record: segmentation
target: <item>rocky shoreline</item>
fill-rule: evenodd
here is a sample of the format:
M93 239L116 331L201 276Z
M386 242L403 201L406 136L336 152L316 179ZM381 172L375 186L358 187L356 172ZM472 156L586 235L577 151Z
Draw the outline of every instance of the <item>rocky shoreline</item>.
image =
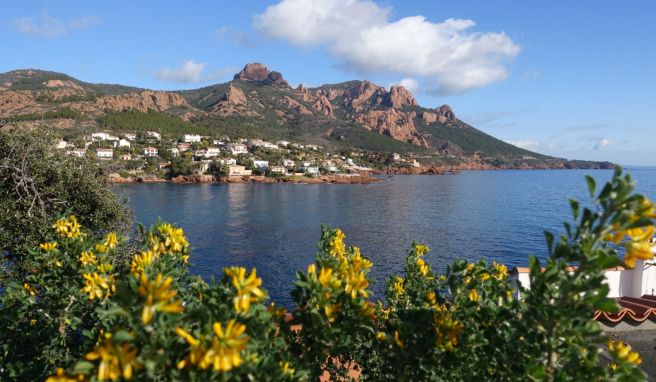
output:
M178 176L170 179L166 179L155 177L147 177L139 176L124 178L117 175L119 174L114 174L108 177L108 182L114 184L143 183L162 183L185 184L216 183L214 184L243 183L265 183L269 184L278 183L311 184L367 184L379 181L379 179L363 174L348 176L324 175L312 178L306 177L283 177L277 178L261 176L216 177L211 175L200 175Z

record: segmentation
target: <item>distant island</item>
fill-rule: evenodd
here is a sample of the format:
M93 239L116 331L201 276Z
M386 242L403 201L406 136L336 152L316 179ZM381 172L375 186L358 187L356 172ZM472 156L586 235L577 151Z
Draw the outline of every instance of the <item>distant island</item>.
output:
M61 138L57 145L73 155L97 157L114 181L154 181L171 180L180 182L213 181L275 181L349 183L367 183L368 173L419 174L438 174L468 169L518 169L613 168L613 163L572 160L551 157L519 148L488 135L457 118L448 104L433 108L420 107L409 89L394 85L389 90L367 81L352 81L309 88L302 85L292 89L279 72L271 71L263 64L253 63L245 66L230 82L185 91L155 91L120 85L86 83L61 73L29 69L0 73L0 129L33 128L54 129Z

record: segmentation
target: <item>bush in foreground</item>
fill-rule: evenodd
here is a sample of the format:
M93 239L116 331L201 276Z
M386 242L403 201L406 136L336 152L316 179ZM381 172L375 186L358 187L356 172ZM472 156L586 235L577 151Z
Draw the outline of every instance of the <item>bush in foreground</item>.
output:
M648 241L653 235L654 205L641 195L632 194L634 183L618 169L613 179L595 196L594 180L587 178L594 207L582 209L571 200L575 222L560 239L546 233L550 259L544 264L531 257L531 290L520 289L521 299L515 298L505 265L454 261L443 275L436 275L424 258L429 248L413 243L402 274L389 278L384 302L370 302L369 271L373 265L356 247L346 246L341 230L324 227L315 262L298 274L292 294L296 305L291 322L284 309L265 302L268 298L255 271L237 267L226 268L222 277L207 283L188 273L189 245L181 229L160 222L146 232L140 249L126 262L124 239L113 233L100 237L87 233L72 216L58 219L48 240L27 254L29 272L24 279L8 285L0 301L0 378L10 380L33 380L47 377L47 381L110 380L287 381L314 380L329 373L332 379L457 381L488 380L599 381L644 380L639 355L622 343L609 343L610 363L601 360L599 347L604 341L603 333L591 318L595 310L613 311L619 308L614 300L607 298L608 287L603 284L603 269L623 263L632 267L637 259L651 258ZM621 260L616 249L621 245L627 250ZM579 265L573 272L568 266L572 263Z

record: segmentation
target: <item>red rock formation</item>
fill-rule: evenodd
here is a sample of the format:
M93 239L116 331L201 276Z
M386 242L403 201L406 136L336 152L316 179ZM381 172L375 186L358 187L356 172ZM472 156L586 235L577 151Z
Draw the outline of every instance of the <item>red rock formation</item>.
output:
M442 123L454 122L458 121L451 107L450 106L446 104L434 109L437 113L437 120Z
M297 101L288 96L284 96L281 102L290 108L294 109L297 113L305 115L310 115L314 114L303 105Z
M212 106L211 111L213 114L217 114L223 116L238 115L255 116L260 115L248 107L246 96L241 89L230 84L227 89L221 101Z
M385 89L368 81L362 81L358 87L351 90L347 96L346 102L355 112L359 112L364 109L368 101L375 105L380 104L387 93Z
M183 106L189 106L183 97L176 93L166 92L144 91L140 93L132 93L121 95L99 97L95 102L95 106L101 110L107 109L119 111L131 109L146 112L151 109L159 111L163 111L174 107Z
M302 84L295 89L295 94L299 96L303 101L311 103L313 108L322 114L331 118L335 118L333 113L334 107L328 98L319 91L312 92L308 89Z
M386 134L395 139L427 147L431 147L429 143L416 129L413 122L416 115L414 112L405 112L394 109L389 109L385 110L371 110L355 117L356 121L360 123L366 128L370 130L374 130L382 134Z
M384 97L383 101L383 105L390 107L396 108L400 108L406 105L412 105L410 106L418 105L414 97L411 92L404 87L397 85L393 85L388 93Z
M438 118L437 114L429 112L423 112L422 115L422 119L425 124L428 125L428 124L436 122Z
M269 71L267 67L263 64L259 63L250 63L245 65L245 66L239 73L235 74L234 79L237 80L264 81L274 84L287 84L283 78L281 73L273 71Z

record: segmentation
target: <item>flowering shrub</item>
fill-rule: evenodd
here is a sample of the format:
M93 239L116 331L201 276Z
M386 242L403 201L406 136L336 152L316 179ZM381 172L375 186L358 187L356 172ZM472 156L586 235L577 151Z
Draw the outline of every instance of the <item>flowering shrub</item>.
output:
M640 356L620 341L606 344L612 361L602 361L599 348L606 341L598 325L591 318L595 310L615 311L618 303L607 297L608 288L603 282L603 268L619 265L634 266L636 259L652 258L648 241L653 234L654 205L641 195L632 194L634 183L619 170L597 195L593 179L587 178L593 204L586 209L571 201L575 224L566 224L566 233L558 239L546 232L550 260L544 264L532 257L530 263L531 290L511 284L506 267L497 263L454 261L442 276L435 273L425 258L430 248L414 242L407 256L403 274L390 276L383 301L371 302L369 271L373 265L356 247L347 246L341 230L324 227L316 259L304 272L298 272L292 295L296 305L292 318L284 309L270 302L256 271L238 267L225 268L221 278L208 283L188 273L189 245L181 228L159 222L143 234L143 242L131 251L124 238L114 233L99 237L84 230L73 216L63 217L54 224L49 239L28 254L24 279L6 285L0 301L0 379L5 380L90 381L124 380L273 381L317 380L321 375L337 380L432 380L441 381L502 380L588 381L644 380ZM623 247L623 259L617 251Z

